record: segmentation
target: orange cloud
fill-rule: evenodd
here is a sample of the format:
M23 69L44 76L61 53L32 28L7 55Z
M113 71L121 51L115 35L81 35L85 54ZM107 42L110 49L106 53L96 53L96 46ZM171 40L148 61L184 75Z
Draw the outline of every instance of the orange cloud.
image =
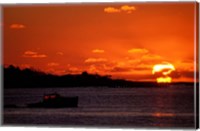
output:
M177 69L190 71L194 71L194 61L178 61L174 63L173 63Z
M30 68L31 67L30 64L22 64L21 63L20 68L25 69L26 68Z
M112 72L130 72L131 70L131 68L125 67L115 67L111 70L109 71Z
M106 51L98 49L95 49L91 51L94 53L104 53Z
M137 9L133 6L124 5L119 8L109 7L104 8L104 12L109 13L121 13L119 12L131 13Z
M154 54L150 52L149 51L149 50L142 48L135 48L128 50L128 53L132 55L129 55L127 58L126 56L126 61L131 65L135 65L142 64L151 65L151 66L155 64L159 63L163 61L167 61L167 59L163 59L165 58L159 55L155 54Z
M150 61L154 62L155 61L159 61L163 60L163 57L159 56L161 55L149 54L145 54L147 55L143 55L141 59L143 60L141 61Z
M109 13L118 13L122 10L112 7L106 7L104 10L104 12Z
M96 63L107 62L107 59L103 58L89 58L85 60L85 63Z
M47 65L48 67L46 70L46 72L58 75L75 74L79 74L83 72L83 69L81 68L76 67L69 64L65 65L67 64L61 64L53 62L50 63L49 64L48 62L49 66Z
M65 68L65 73L74 74L80 74L83 70L80 68L79 68L69 65L68 68Z
M25 25L21 24L11 24L10 27L12 29L22 29L26 28Z
M137 9L133 6L123 5L125 6L121 6L121 10L126 12L129 13L133 13L131 12Z
M94 65L90 65L89 70L88 68L89 73L96 73L100 72L98 68L97 70L97 67Z
M44 54L40 54L37 52L29 51L25 51L23 55L23 57L34 58L43 58L48 57Z
M58 66L60 64L58 63L52 62L47 64L49 66Z
M150 52L146 49L140 48L135 48L128 50L128 53L145 53L143 54Z
M126 61L130 64L136 64L141 62L141 59L129 59Z
M63 75L66 74L66 70L64 69L59 69L50 68L46 69L46 72L53 74L59 75Z
M80 70L76 67L71 67L68 69L72 72L76 72Z
M23 54L26 55L36 55L38 53L36 52L31 51L27 51Z

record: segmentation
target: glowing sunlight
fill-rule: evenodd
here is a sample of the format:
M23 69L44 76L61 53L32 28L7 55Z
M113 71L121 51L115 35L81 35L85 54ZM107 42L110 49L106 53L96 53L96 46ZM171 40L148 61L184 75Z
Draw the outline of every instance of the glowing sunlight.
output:
M158 84L159 83L169 83L173 80L172 79L169 75L170 75L172 71L175 71L175 67L171 64L167 62L163 62L162 64L158 64L154 65L152 72L152 74L157 76L156 80Z

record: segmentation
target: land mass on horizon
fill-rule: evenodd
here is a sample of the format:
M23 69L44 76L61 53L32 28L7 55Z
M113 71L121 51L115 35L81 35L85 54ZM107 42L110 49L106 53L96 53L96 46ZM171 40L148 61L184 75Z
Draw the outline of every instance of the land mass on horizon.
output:
M4 67L4 87L7 88L30 88L32 87L36 88L57 87L116 87L114 88L121 87L156 87L162 85L155 82L147 82L131 81L123 79L113 79L108 75L102 76L98 74L90 74L85 71L80 74L68 74L60 76L46 73L32 69L27 68L23 69L21 69L12 65L11 65L7 67ZM175 84L179 84L190 85L194 83L182 82L180 83L172 83Z

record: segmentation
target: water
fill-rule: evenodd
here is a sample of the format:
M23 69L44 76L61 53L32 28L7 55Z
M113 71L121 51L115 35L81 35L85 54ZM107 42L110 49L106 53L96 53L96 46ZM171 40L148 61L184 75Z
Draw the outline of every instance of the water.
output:
M3 121L5 125L34 125L57 126L80 126L123 127L139 127L146 128L144 127L169 128L194 128L194 91L193 87L185 87L151 88L108 88L104 87L100 88L93 88L90 87L86 88L60 88L30 89L4 89L4 104L15 104L23 107L27 103L32 103L36 102L41 101L42 97L44 93L51 93L56 92L64 96L79 96L78 108L47 109L42 109L38 108L33 109L25 108L5 108L3 112L4 117Z

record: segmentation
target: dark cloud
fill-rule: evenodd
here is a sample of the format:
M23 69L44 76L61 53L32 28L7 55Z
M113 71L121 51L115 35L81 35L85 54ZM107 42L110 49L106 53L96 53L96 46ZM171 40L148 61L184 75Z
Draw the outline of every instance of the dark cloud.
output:
M127 67L114 67L114 68L109 71L112 72L127 72L131 71L131 69Z
M151 68L147 67L134 67L133 70L143 71L144 70L151 70Z
M195 73L198 79L199 78L199 74L198 76L199 72L194 73L193 71L175 71L173 72L169 75L173 77L171 78L178 78L183 77L190 78L194 78Z

